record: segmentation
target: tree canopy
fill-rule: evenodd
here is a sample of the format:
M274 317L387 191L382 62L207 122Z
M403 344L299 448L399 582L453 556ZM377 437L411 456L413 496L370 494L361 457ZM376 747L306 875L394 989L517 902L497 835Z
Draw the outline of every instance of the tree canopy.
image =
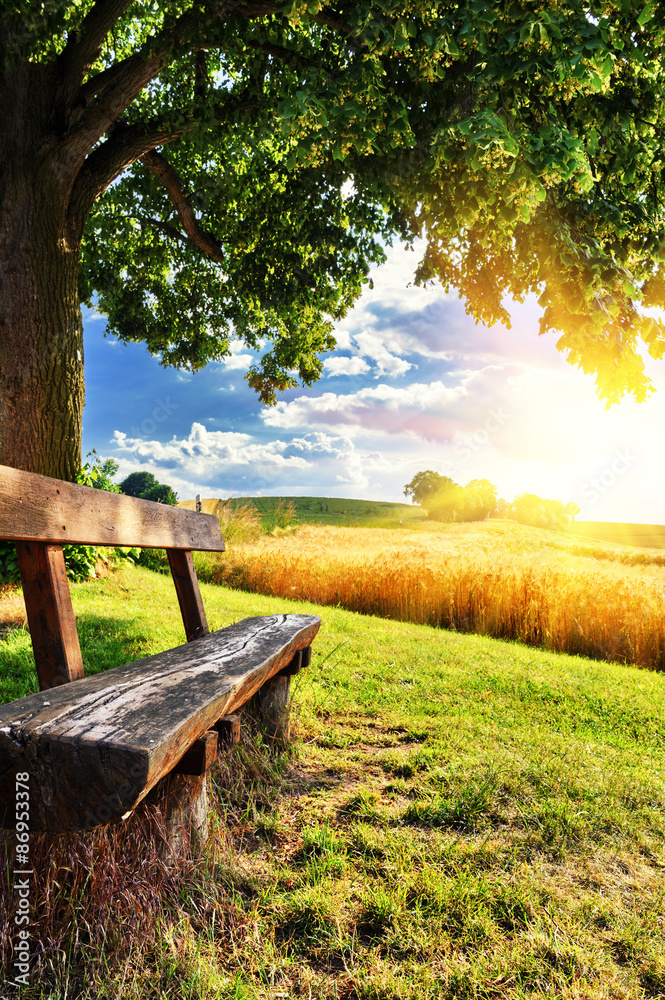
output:
M442 490L455 488L457 484L456 485L452 479L432 470L425 470L416 473L412 479L404 488L404 495L411 498L413 503L422 504L426 503L427 499Z
M596 376L599 394L611 403L627 392L642 400L649 390L640 348L659 358L665 349L665 327L644 308L665 305L663 202L663 7L620 0L523 0L323 2L319 0L173 0L151 5L129 0L26 0L21 4L1 0L2 105L11 111L0 126L3 216L9 218L22 190L49 219L40 236L80 259L80 298L106 313L109 331L125 341L141 341L166 364L196 368L227 355L232 336L265 353L247 375L265 403L299 380L310 385L321 372L320 354L334 346L332 331L392 239L425 241L415 280L457 288L473 316L488 323L509 320L503 299L535 293L542 307L541 332L555 331L568 360ZM23 358L38 380L62 378L81 360L79 346L44 363ZM14 222L0 238L0 264L20 258L20 235ZM55 328L57 309L44 307L30 323ZM2 383L3 395L14 392L19 376L11 372ZM0 359L4 370L14 362L8 349ZM3 294L18 297L11 281ZM36 297L63 295L55 288Z
M177 504L177 496L169 484L160 484L152 473L145 471L136 471L128 475L117 488L121 492L130 496L173 505Z

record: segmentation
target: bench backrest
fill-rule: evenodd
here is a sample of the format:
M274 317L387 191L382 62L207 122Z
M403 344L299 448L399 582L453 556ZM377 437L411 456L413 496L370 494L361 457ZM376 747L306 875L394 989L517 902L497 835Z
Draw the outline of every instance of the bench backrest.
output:
M83 665L62 550L63 544L166 548L188 642L206 635L209 631L192 559L192 550L223 551L224 545L218 518L210 515L95 489L7 467L0 465L0 539L15 541L38 678L42 690L83 677Z
M218 520L216 516L100 490L6 467L0 465L0 539L61 544L75 543L96 545L194 550L223 551L224 545Z

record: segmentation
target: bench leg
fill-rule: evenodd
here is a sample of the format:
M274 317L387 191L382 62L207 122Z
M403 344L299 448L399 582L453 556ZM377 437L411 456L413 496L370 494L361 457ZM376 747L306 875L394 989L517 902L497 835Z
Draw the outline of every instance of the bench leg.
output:
M159 805L164 825L164 842L165 860L176 861L188 853L195 854L201 851L208 838L208 791L205 773L198 777L181 774L169 774L163 780Z
M164 848L165 860L176 861L186 853L199 853L208 839L208 807L206 775L217 755L219 736L217 728L202 734L182 757L173 770L160 782L149 796L149 800L156 804L160 810L164 827Z
M255 695L255 703L267 734L271 741L282 746L290 741L290 675L278 674L265 683Z
M175 863L187 853L195 854L201 851L208 838L208 808L206 775L192 776L172 773L163 778L146 799L159 807L162 819L164 843L163 852L165 861Z

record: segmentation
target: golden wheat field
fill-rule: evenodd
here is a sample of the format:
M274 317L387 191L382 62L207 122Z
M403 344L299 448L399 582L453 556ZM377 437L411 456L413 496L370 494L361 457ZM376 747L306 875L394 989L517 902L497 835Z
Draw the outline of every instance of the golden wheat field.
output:
M518 641L559 651L665 669L665 556L656 552L602 542L596 543L506 521L489 521L400 531L369 528L310 526L251 540L240 531L223 555L199 555L196 566L201 578L245 590L290 598L300 598L364 613Z

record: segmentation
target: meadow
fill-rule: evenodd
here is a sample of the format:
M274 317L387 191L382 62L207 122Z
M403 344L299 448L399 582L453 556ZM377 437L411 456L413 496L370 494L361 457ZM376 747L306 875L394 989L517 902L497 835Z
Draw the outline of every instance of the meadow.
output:
M665 669L665 555L654 551L572 537L564 533L522 526L512 521L491 520L447 525L430 522L396 531L387 529L306 525L265 535L247 530L235 537L233 523L229 521L228 548L223 555L198 554L195 561L200 578L255 593L302 599L402 621L513 640L547 649L617 662L632 663L658 670Z
M290 752L277 757L247 725L244 743L219 761L213 772L214 834L204 857L166 870L155 849L156 820L146 807L120 827L52 840L34 837L31 854L35 869L31 938L36 964L21 997L31 1000L258 1000L317 997L321 1000L434 1000L440 998L546 998L641 1000L665 995L663 932L665 852L665 676L656 672L569 656L508 642L203 584L204 600L213 629L250 615L289 611L322 614L311 667L301 674L294 693L295 744ZM72 585L88 674L170 646L183 640L174 589L168 577L129 565L102 580ZM0 650L0 700L5 701L35 689L34 670L18 592L8 592L0 603L4 630ZM0 954L8 971L13 898L10 867L0 866Z
M288 522L299 524L311 523L315 524L353 526L379 526L397 528L404 524L425 522L427 514L420 506L393 502L321 497L267 497L237 497L224 501L214 498L203 498L202 511L218 514L221 505L226 505L228 515L240 514L248 508L255 510L264 527L272 528L284 519L284 513L288 511ZM185 500L178 505L195 509L195 500Z

